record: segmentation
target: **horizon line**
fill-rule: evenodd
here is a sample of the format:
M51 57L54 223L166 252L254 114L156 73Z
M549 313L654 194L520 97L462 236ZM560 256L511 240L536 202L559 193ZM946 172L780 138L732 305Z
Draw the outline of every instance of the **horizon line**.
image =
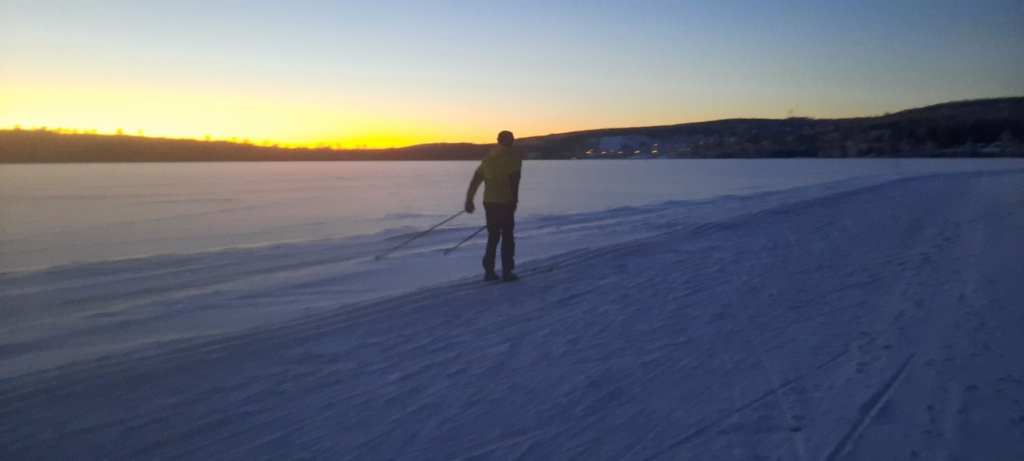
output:
M366 143L346 148L342 143L317 142L313 143L291 143L275 142L268 139L261 141L254 141L249 138L214 138L207 134L204 138L190 137L158 136L145 135L145 129L137 129L135 134L131 134L120 128L112 132L101 132L94 128L78 128L39 126L24 127L18 123L8 127L0 127L0 131L19 132L43 132L60 135L77 135L115 137L120 136L143 139L225 143L263 148L271 148L297 150L327 149L331 150L370 151L400 149L421 146L455 144L488 145L494 142L480 143L468 141L449 141L427 142L399 145L371 147ZM738 120L849 120L889 116L909 111L951 104L999 100L1004 99L1022 99L1024 95L1019 96L1010 96L957 100L904 109L894 112L863 116L832 118L819 118L811 116L792 116L781 118L757 117L736 117L654 125L605 127L517 137L517 140L578 134L594 131L660 128Z

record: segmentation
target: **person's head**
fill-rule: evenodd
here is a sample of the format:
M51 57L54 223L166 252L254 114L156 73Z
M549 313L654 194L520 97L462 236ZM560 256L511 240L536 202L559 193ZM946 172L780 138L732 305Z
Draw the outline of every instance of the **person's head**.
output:
M499 144L506 147L510 147L513 145L514 139L513 133L509 131L501 131L498 135L497 140Z

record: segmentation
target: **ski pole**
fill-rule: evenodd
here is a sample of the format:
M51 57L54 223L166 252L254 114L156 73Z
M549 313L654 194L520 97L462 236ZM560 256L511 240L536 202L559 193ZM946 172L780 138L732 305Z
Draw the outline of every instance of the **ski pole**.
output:
M488 226L483 226L468 237L463 240L453 247L444 251L443 255L448 255L464 243L468 241L485 229Z
M375 257L375 261L379 261L393 252L404 246L409 243L419 238L440 226L454 219L464 213L466 211L461 211L446 219L440 223L420 233L399 245L393 248L382 254Z

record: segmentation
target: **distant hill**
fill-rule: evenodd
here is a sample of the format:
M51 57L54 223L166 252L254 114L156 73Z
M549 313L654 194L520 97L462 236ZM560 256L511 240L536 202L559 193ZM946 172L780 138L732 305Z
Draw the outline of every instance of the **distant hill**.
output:
M522 139L516 143L528 156L536 158L616 158L661 156L691 158L860 157L884 156L897 157L1024 156L1024 97L946 103L874 117L839 119L790 118L786 119L734 119L667 126L592 130Z
M286 148L219 141L205 141L153 138L117 135L69 134L35 130L0 130L0 163L129 162L190 162L213 161L322 161L345 160L462 160L479 159L488 150L487 146L466 143L450 144L428 144L392 149L366 149L342 150L323 148Z
M646 158L659 157L684 158L877 157L1024 157L1024 97L1015 97L945 103L876 117L841 119L735 119L665 126L601 129L517 139L516 147L527 159ZM150 138L119 135L70 134L37 130L1 130L0 135L0 163L129 162L264 161L360 160L478 160L490 149L490 145L467 144L428 144L389 149L329 149L285 148L225 142Z

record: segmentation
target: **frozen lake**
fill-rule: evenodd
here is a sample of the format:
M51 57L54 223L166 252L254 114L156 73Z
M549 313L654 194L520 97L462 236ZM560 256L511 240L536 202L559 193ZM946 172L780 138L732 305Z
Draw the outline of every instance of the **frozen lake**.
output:
M527 163L523 216L516 225L518 283L481 281L482 236L446 256L445 249L480 227L481 215L462 217L379 261L374 257L457 209L472 163L382 164L133 165L4 168L19 181L18 193L4 196L5 210L5 253L66 261L135 256L0 273L0 459L258 459L733 460L1024 459L1023 291L1024 170L1019 162L969 161L800 161ZM923 175L930 172L1007 168L1011 171Z
M164 254L185 254L220 249L411 231L432 225L458 211L477 162L296 162L286 163L81 164L0 166L0 272ZM551 216L680 201L706 200L729 195L744 195L847 180L874 181L945 172L1024 168L1024 159L789 159L781 160L526 161L519 215L520 224ZM482 213L453 220L450 227L483 225Z

